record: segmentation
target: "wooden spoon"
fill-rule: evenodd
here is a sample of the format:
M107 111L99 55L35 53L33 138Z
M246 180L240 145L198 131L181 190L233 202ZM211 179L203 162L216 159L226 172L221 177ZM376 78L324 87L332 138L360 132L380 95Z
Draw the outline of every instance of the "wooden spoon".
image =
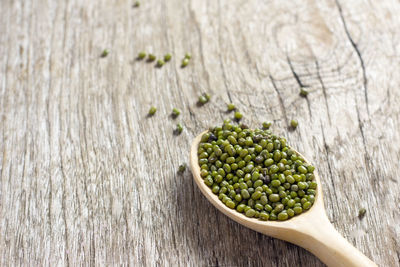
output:
M266 235L293 243L306 249L312 253L328 266L361 266L363 267L378 266L353 246L344 238L340 235L327 218L323 202L322 186L318 174L314 172L316 180L318 185L317 190L316 199L311 209L286 221L262 221L256 218L249 218L233 209L228 208L211 190L204 182L200 174L200 168L198 162L197 152L201 137L206 131L195 138L191 146L190 159L190 164L194 179L204 196L218 209L226 215L240 224ZM307 161L301 154L297 152L300 155Z

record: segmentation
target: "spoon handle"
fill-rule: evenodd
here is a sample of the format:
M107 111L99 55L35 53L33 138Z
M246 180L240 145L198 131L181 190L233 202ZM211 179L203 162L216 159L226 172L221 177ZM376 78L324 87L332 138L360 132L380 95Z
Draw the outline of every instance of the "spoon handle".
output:
M377 266L377 265L347 241L333 226L325 216L321 216L321 218L311 222L304 223L291 239L292 242L297 244L308 250L316 256L328 266L360 266L364 267Z

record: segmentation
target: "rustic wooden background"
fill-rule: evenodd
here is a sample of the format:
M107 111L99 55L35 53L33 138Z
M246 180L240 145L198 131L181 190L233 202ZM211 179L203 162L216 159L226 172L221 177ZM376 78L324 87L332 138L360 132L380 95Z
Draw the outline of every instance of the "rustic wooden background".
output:
M322 266L321 262L302 248L251 231L228 219L207 202L193 182L190 170L178 176L177 167L188 160L190 142L197 133L233 115L225 113L227 102L234 102L244 115L244 122L255 128L268 119L274 122L272 129L288 138L291 144L315 164L322 180L328 215L335 226L350 242L381 266L400 266L399 164L400 160L400 5L398 1L338 1L189 0L142 0L140 8L132 8L133 1L125 0L79 1L1 0L0 9L0 265L54 265L216 266ZM162 68L134 59L140 50L152 51L159 56L171 51L174 59ZM197 96L208 91L212 96L211 102L202 107L196 106ZM179 66L185 52L191 52L193 57L188 67L182 70ZM173 136L173 130L178 121L186 126L182 136ZM299 120L298 130L291 132L286 130L291 117ZM182 115L174 121L169 115L173 106L182 109ZM156 116L145 117L151 104L159 107ZM298 96L301 86L311 91L307 99ZM356 217L361 207L368 209L363 220ZM99 57L104 48L111 50L108 58Z

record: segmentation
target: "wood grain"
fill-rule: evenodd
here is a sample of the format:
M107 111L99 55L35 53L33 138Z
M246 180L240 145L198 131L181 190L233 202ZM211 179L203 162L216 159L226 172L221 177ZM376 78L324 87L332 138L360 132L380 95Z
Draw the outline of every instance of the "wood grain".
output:
M5 0L0 2L0 180L0 265L50 265L217 266L322 266L321 262L305 250L285 242L267 237L242 227L219 212L201 195L188 171L181 175L175 173L180 163L187 162L191 140L205 128L231 116L225 112L225 103L232 102L245 114L244 122L254 128L267 119L273 121L273 131L287 137L291 144L315 164L321 177L328 216L338 230L356 247L380 266L400 266L400 189L399 185L400 137L399 43L400 37L399 3L393 0L377 1L260 1L213 1L143 0L139 8L132 8L133 1L121 0L77 1ZM174 59L160 69L134 58L141 49L160 55L171 52ZM197 96L203 92L212 93L212 101L203 107L196 106ZM188 67L182 70L178 65L185 52L191 52L193 57ZM171 134L177 122L185 124L185 132L178 137ZM287 132L287 122L292 118L299 119L299 129ZM175 121L168 116L174 106L184 111ZM145 117L151 104L159 108L153 118ZM307 100L298 96L300 86L310 90ZM359 221L357 214L360 207L368 209L365 218ZM104 48L110 49L109 57L99 58Z

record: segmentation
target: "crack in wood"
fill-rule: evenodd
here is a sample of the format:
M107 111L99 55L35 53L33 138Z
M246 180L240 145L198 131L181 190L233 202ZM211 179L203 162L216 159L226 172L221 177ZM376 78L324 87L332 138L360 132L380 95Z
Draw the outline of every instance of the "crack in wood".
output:
M315 61L317 71L317 75L319 82L320 82L323 93L325 104L325 105L327 112L328 119L330 124L332 124L331 121L331 119L329 107L327 99L327 94L325 85L320 74L320 70L318 62L318 60Z
M368 91L367 82L368 82L366 74L366 69L365 67L363 58L357 44L356 44L351 35L349 31L345 20L344 17L341 5L339 2L339 0L335 0L336 4L338 8L340 17L347 37L357 55L358 59L359 59L362 71L363 79L363 84L364 98L368 115L369 117L370 113L369 110L368 95Z
M298 75L294 69L294 68L290 59L288 55L287 57L287 61L289 65L291 72L293 75L296 81L300 88L305 88L309 87L308 85L304 85L301 81ZM312 121L312 115L311 106L308 98L306 97L305 99L307 104L308 112L310 120Z
M283 100L278 88L277 87L274 79L272 75L270 73L269 77L272 84L272 86L278 98L279 104L281 111L283 114L286 127L287 128L289 128L289 124L287 115L285 106L284 105Z

